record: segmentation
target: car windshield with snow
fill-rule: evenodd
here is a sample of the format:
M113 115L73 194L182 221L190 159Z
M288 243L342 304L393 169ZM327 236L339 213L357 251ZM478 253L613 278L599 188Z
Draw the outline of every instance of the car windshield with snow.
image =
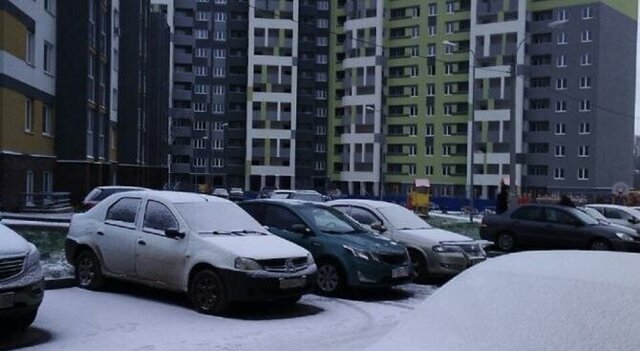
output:
M212 196L164 191L146 191L113 195L84 214L77 214L72 219L66 243L66 259L76 267L76 279L79 286L90 289L100 289L107 278L123 279L148 285L187 293L194 308L200 312L216 314L225 312L231 301L245 301L249 300L297 302L301 296L312 288L315 281L316 266L311 254L303 248L271 234L239 207L230 201Z
M318 274L317 285L320 292L327 294L335 294L347 287L386 287L411 281L411 263L406 249L402 244L372 233L341 212L318 203L292 200L277 200L272 199L243 202L240 206L273 233L305 248L311 252L318 263Z
M489 242L476 241L463 235L432 227L421 218L407 209L395 204L381 201L367 200L334 200L326 204L348 215L363 225L385 236L398 241L407 246L413 265L413 274L420 280L424 280L428 275L435 276L449 276L454 275L475 264L483 261L487 258L483 247Z

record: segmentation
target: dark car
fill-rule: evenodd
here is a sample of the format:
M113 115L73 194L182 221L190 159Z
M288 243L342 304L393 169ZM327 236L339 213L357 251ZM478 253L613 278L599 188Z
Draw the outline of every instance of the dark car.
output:
M83 209L86 211L93 207L101 201L113 194L129 191L133 191L148 190L142 187L126 186L101 186L93 189L85 198L82 203Z
M310 251L318 264L317 287L321 293L334 294L347 287L386 287L409 282L411 278L411 263L407 250L402 244L372 233L338 210L318 203L293 200L281 200L269 199L242 202L240 206L274 234L297 244Z
M579 249L595 250L640 251L640 236L633 230L617 226L608 225L575 208L555 205L525 205L499 215L490 215L483 218L480 229L480 235L482 239L493 241L500 250L508 252L513 251L517 248Z
M265 198L270 198L275 190L279 190L277 186L264 186L260 191L257 197L262 199Z

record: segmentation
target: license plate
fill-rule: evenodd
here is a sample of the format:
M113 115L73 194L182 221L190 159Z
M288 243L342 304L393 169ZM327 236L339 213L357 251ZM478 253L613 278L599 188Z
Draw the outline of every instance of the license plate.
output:
M285 279L281 279L279 285L280 283L280 289L287 289L300 288L305 286L306 284L306 279L307 278L303 277L301 278Z
M3 293L5 294L0 294L0 309L13 307L14 303L14 293Z
M394 268L392 271L392 278L408 277L409 275L409 268L407 267L397 267L399 268Z

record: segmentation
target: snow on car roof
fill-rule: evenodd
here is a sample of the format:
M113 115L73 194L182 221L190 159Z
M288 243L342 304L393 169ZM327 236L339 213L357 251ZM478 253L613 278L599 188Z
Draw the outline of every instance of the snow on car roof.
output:
M142 190L146 190L146 188L134 186L125 186L111 185L109 186L99 186L98 189L125 189Z
M152 190L153 191L135 192L141 195L148 195L153 197L160 198L173 203L181 203L204 202L206 201L211 202L227 202L227 200L217 197L203 194L187 192L168 191ZM134 194L131 191L128 195Z
M339 200L335 200L325 203L329 205L350 204L358 204L375 208L378 208L397 205L397 204L389 202L383 201L373 200L351 199L343 199Z
M640 345L640 334L637 330L640 323L640 276L636 273L640 262L640 255L631 253L572 251L536 251L508 255L488 260L463 272L426 300L399 326L368 350L424 350L426 345L435 350L631 350Z

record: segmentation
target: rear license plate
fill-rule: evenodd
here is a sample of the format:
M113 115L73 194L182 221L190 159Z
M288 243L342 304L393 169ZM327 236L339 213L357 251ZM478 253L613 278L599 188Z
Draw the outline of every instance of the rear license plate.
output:
M14 303L14 293L3 293L5 294L0 294L0 309L8 308L13 307Z
M409 276L409 268L407 267L397 267L399 268L394 268L392 271L392 278L396 278L407 277Z
M306 279L307 278L303 277L302 278L282 279L280 280L279 284L280 289L287 289L300 288L305 286L306 284Z

